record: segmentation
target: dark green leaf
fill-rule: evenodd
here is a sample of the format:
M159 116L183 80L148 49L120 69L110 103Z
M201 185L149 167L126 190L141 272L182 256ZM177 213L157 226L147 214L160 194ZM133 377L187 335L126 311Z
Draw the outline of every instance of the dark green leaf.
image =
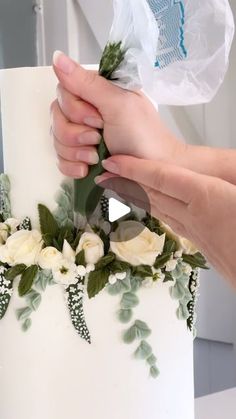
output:
M173 240L169 240L167 239L165 243L163 253L175 253L173 252L177 251L177 243Z
M41 204L38 205L39 216L41 231L42 235L49 234L54 238L57 238L59 233L59 227L57 222L53 215L47 207Z
M26 269L26 265L22 264L19 264L11 268L6 272L5 276L7 280L13 281L17 276L22 274L25 270Z
M101 291L102 291L108 282L110 273L108 269L104 268L106 269L90 272L89 276L87 289L89 298L93 298L94 297Z
M108 252L110 245L110 240L108 235L106 234L105 233L102 229L99 233L99 235L102 241L103 241L104 247L104 253L106 254Z
M154 267L156 269L162 268L170 259L172 255L172 253L166 253L162 255L157 257L155 262Z
M81 250L76 256L75 262L77 266L81 265L86 266L85 255L85 251L83 250Z
M38 272L38 266L36 265L32 265L25 270L22 275L21 278L18 289L20 297L21 296L23 296L27 294L30 290L34 282L34 280Z
M79 245L79 242L83 233L81 232L83 231L79 231L77 234L75 239L71 246L72 246L73 250L76 250L78 245Z
M164 282L174 281L174 280L170 272L165 271L165 278L163 282L166 283Z
M192 268L210 269L209 268L207 265L207 262L203 255L199 252L193 255L185 255L185 253L182 257L184 262L188 263Z
M116 256L111 252L110 251L107 255L100 259L96 265L96 270L100 270L109 265L115 260Z
M46 234L42 235L45 246L47 246L48 247L53 245L53 237L49 234Z
M139 277L144 278L148 277L153 276L152 268L148 265L139 265L141 266L134 267L132 270L132 274L135 276Z
M109 267L112 273L117 273L126 272L132 268L132 267L129 263L121 261L115 260Z

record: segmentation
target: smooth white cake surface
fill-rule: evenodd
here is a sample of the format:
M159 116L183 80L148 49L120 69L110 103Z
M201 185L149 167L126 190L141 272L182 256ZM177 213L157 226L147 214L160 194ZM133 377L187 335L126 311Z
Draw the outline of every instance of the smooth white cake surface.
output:
M176 316L177 303L169 298L169 284L156 283L153 288L141 289L138 294L141 302L135 310L135 318L145 321L153 329L149 340L158 359L158 366L161 372L159 378L154 379L149 376L148 369L143 361L136 361L132 355L138 344L127 345L122 342L122 331L127 328L117 320L116 313L119 308L119 297L112 297L104 291L92 300L85 299L85 316L91 334L92 344L88 344L79 337L72 325L65 301L62 288L58 285L48 287L43 296L43 301L39 308L32 316L33 325L26 333L22 332L14 310L23 305L16 288L6 315L0 323L0 419L7 419L194 419L193 378L193 353L192 334L188 332L184 321L179 321ZM49 106L54 98L57 81L51 67L4 70L0 72L1 84L1 101L3 136L4 164L5 171L10 177L12 185L11 195L13 215L17 217L30 216L35 223L37 219L37 204L41 202L54 209L54 197L60 185L62 177L57 168L50 130Z

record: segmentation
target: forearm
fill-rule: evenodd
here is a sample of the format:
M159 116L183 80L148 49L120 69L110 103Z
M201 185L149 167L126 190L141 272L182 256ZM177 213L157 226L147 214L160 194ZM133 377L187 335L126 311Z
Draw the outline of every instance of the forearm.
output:
M236 185L236 149L225 149L213 148L205 146L198 146L183 144L176 148L175 152L172 158L172 163L185 168L189 169L198 173L212 176L220 178L229 182Z

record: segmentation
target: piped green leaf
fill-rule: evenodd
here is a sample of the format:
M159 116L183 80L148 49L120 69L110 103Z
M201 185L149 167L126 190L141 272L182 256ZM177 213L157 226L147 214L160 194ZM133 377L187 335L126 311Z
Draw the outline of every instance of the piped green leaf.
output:
M9 269L8 270L5 275L6 279L12 281L19 275L21 275L26 269L26 265L24 264L19 264Z
M139 304L139 300L138 298L135 294L131 292L126 292L128 293L124 293L121 300L121 308L126 309L131 309L135 307Z
M38 266L36 265L32 265L25 270L22 275L21 278L18 289L20 297L21 296L23 296L27 294L30 290L34 282L34 278L35 279L38 272Z
M85 252L86 251L82 250L76 255L75 262L78 267L79 265L86 266L85 253Z
M158 376L160 375L160 372L158 368L156 367L158 366L153 365L152 367L151 365L150 372L151 377L155 379L159 377Z
M96 270L92 272L90 272L88 281L87 290L89 298L93 298L94 297L100 292L104 289L108 282L110 273L108 269L105 268L101 270Z
M199 252L193 255L185 255L185 253L182 257L184 262L188 263L193 269L198 268L204 269L206 270L210 268L207 266L207 262L203 255Z
M136 350L134 356L138 359L145 359L149 358L152 353L152 348L149 343L145 342L147 341L142 340L140 344Z
M131 320L133 313L131 309L123 309L119 310L118 314L118 318L121 323L125 324L129 322Z
M54 238L58 237L59 231L59 227L57 222L53 215L47 207L41 204L38 205L39 216L41 231L42 235L48 234Z

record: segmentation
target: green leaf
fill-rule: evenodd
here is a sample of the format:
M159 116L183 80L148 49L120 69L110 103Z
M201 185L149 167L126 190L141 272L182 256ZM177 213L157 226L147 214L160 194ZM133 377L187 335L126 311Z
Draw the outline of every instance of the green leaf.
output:
M152 353L152 348L149 343L145 342L147 341L142 340L140 344L135 352L135 357L138 359L145 359L149 358Z
M16 310L16 316L19 321L23 321L27 319L31 314L32 313L32 309L29 307L24 307L26 308L21 308Z
M38 309L41 303L42 299L41 294L36 291L32 289L27 295L27 299L29 303L29 305L35 312Z
M174 281L173 277L172 276L171 272L169 272L165 271L165 278L163 282L166 283L164 282Z
M100 230L99 235L102 241L103 241L104 247L104 253L106 254L108 252L110 245L110 240L108 235L106 234L105 233L103 230Z
M22 274L26 269L26 265L22 264L19 264L11 268L6 272L5 276L7 280L13 281L17 276Z
M96 296L99 292L103 290L108 282L110 274L109 270L105 268L106 269L90 272L88 281L87 290L89 298L92 298Z
M71 245L74 251L75 250L76 250L79 244L79 242L83 233L81 232L83 231L79 231L77 234L76 238L75 238L73 243Z
M131 281L129 276L127 274L127 277L123 280L117 280L117 282L113 285L109 285L108 288L108 293L113 296L116 295L126 292L131 290Z
M135 326L137 330L137 337L141 339L143 339L149 337L151 333L151 330L145 322L138 320L135 321Z
M75 262L77 266L82 265L85 267L86 265L85 254L85 250L82 250L76 255Z
M50 234L43 234L42 236L44 243L46 247L49 247L53 245L53 236Z
M177 250L177 243L173 240L167 239L165 243L163 253L175 253Z
M126 309L131 309L135 307L139 304L139 300L137 296L133 293L131 292L127 292L123 294L121 301L121 308Z
M27 294L30 290L34 282L34 280L38 272L38 266L36 265L32 265L25 270L22 275L21 278L18 289L20 297L21 296L23 296Z
M22 325L22 328L23 332L27 332L29 328L30 328L32 324L32 320L29 318L27 318Z
M141 266L133 267L132 271L133 275L139 277L144 278L148 277L153 276L152 268L148 265L139 265Z
M150 372L151 377L155 379L158 378L159 374L160 376L160 372L156 365L153 365L152 367L151 365Z
M148 357L147 361L150 366L154 366L157 362L157 359L155 355L153 354L151 354L149 358Z
M172 253L167 253L166 255L166 253L162 255L157 257L155 262L154 267L156 269L162 268L170 259L172 255Z
M182 257L184 262L189 264L193 269L197 268L206 269L206 270L210 268L207 266L207 262L203 255L199 252L193 255L185 255L185 253Z
M131 326L128 330L124 332L123 337L123 339L124 343L129 344L133 343L137 337L137 330L134 324L133 326Z
M116 260L111 264L110 269L113 274L116 273L120 273L129 271L132 267L129 263L117 260Z
M101 76L107 79L112 79L114 71L116 70L124 59L126 51L124 50L122 46L122 42L121 41L117 43L108 43L105 48L100 62L99 71L100 76Z
M57 238L59 233L59 227L57 222L53 215L47 207L41 204L38 205L39 216L41 231L42 235L49 234L54 238Z
M115 259L116 257L114 253L110 252L107 255L100 259L96 265L96 270L100 270L106 267L112 263Z
M125 324L129 322L131 320L132 316L133 313L131 309L122 309L120 310L119 310L118 314L118 318L120 322Z
M66 291L67 291L67 303L71 318L72 323L75 329L82 339L83 339L90 344L91 342L91 337L87 325L85 318L83 304L84 292L84 288L83 279L79 279L77 283L69 286Z

